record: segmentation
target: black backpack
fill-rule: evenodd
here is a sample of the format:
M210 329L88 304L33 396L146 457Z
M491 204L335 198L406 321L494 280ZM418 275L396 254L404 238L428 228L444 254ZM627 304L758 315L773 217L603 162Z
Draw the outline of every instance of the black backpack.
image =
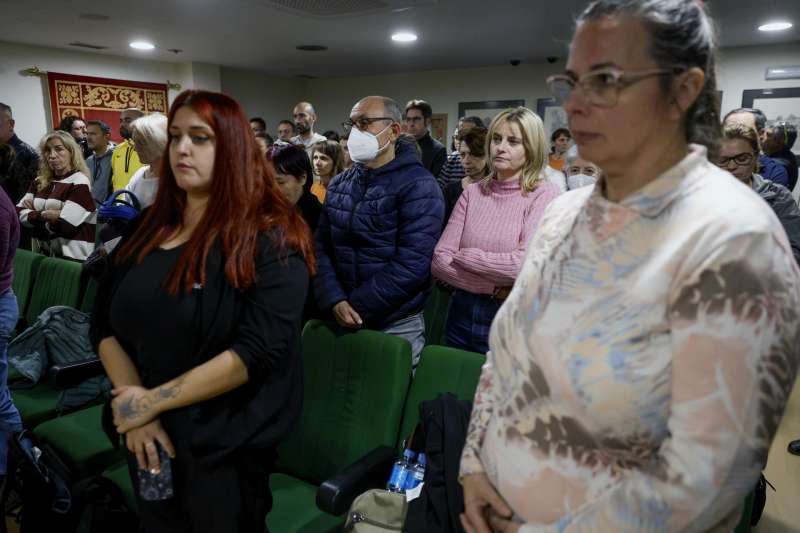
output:
M84 480L75 480L69 469L60 459L55 451L45 443L40 443L27 429L13 435L10 441L7 485L4 492L5 499L12 490L17 494L22 504L20 516L20 533L39 533L47 531L90 533L112 532L117 533L136 533L139 526L136 513L127 507L120 489L111 481L100 476Z
M411 447L414 451L425 451L427 462L424 477L424 484L418 498L412 500L409 504L403 531L411 533L448 533L463 532L458 515L464 511L463 490L458 480L460 460L466 439L472 403L460 400L452 394L446 392L433 400L421 402L419 407L420 415L420 422L414 432Z

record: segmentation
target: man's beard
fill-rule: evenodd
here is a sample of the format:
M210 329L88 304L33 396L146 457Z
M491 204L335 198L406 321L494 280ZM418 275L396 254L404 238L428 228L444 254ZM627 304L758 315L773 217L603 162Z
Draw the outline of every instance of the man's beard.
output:
M303 134L307 133L311 130L310 125L298 123L296 126L296 128L299 134Z
M130 139L132 136L131 132L125 127L120 127L120 134L123 139Z

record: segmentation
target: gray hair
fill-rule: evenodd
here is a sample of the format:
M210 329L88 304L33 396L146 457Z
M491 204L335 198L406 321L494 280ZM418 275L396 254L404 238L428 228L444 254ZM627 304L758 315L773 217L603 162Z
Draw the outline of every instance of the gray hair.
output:
M710 158L714 156L718 149L720 135L719 104L715 67L717 40L716 29L704 3L699 0L594 0L578 18L578 24L608 16L628 16L641 19L650 35L650 54L660 67L666 69L680 68L685 70L696 67L705 72L705 83L701 92L686 114L686 141L706 145ZM663 89L669 88L671 77L663 77Z
M398 123L402 123L403 116L403 112L400 107L396 101L390 98L386 97L381 97L384 107L384 109L387 115L392 118L392 120Z
M148 153L153 153L162 154L165 150L167 142L167 133L168 119L164 114L155 112L141 117L135 120L131 125L133 135L135 135L137 144L141 141Z

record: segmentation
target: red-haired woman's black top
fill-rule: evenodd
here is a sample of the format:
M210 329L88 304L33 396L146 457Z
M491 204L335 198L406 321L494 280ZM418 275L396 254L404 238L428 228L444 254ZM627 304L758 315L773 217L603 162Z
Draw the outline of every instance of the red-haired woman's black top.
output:
M225 279L221 251L212 251L208 257L207 280L204 286L198 286L189 294L170 295L163 287L163 282L178 259L182 247L168 250L156 249L140 263L114 266L99 288L92 320L92 340L96 348L102 339L115 336L136 365L145 387L156 387L232 348L248 368L249 381L245 385L210 400L161 414L160 419L171 439L191 447L193 456L212 465L238 451L274 448L299 416L302 402L302 368L300 346L301 317L309 283L308 271L302 256L292 250L280 251L268 233L260 237L256 261L257 283L247 291L235 290Z

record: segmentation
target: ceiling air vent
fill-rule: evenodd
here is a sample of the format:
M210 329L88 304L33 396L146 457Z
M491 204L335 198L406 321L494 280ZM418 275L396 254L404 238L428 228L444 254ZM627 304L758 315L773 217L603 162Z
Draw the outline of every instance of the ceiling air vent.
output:
M71 46L78 47L95 50L104 50L110 48L107 46L99 45L87 43L78 41L74 42L68 43L70 47Z
M328 47L323 45L300 45L295 47L297 50L309 52L315 52L324 51L328 50Z
M380 12L385 12L432 5L437 4L439 0L251 0L262 5L287 11L300 16L326 18L354 16Z

